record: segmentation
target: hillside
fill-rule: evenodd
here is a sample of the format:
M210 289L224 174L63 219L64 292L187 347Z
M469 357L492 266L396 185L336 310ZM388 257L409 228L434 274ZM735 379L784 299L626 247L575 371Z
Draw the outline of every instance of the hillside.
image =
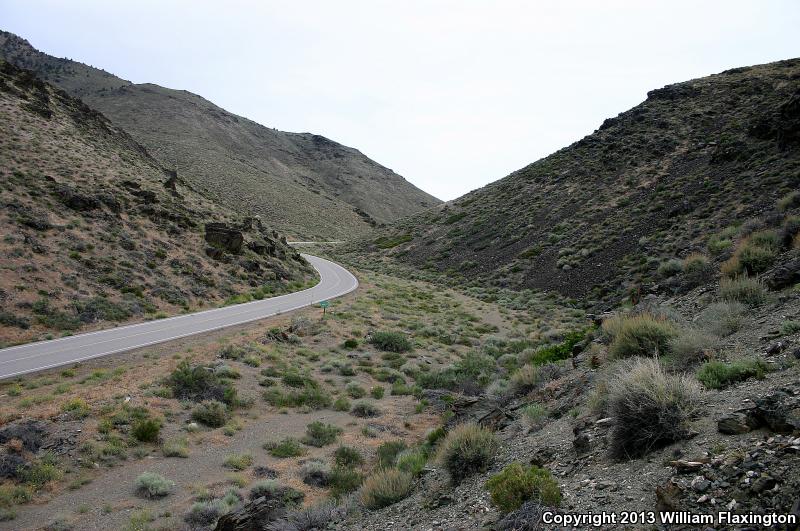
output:
M3 206L0 216L2 271L0 278L0 345L101 326L103 322L124 322L222 303L226 299L259 288L262 296L273 291L285 291L315 280L313 269L270 228L254 218L244 218L229 209L210 202L152 158L146 150L97 111L5 61L0 62L0 202Z
M800 60L795 59L759 66L741 68L651 91L643 104L606 121L591 135L498 181L447 204L400 221L355 248L363 263L384 259L447 274L454 282L468 281L502 287L556 290L566 296L606 306L639 291L681 290L663 275L670 271L666 261L699 253L720 264L730 256L734 240L754 229L746 223L754 218L777 219L775 205L783 196L800 188Z
M79 62L53 57L38 51L26 41L10 33L0 31L0 58L36 72L45 80L65 90L101 112L126 131L168 169L177 169L180 176L206 195L244 215L258 215L266 224L294 237L304 239L340 239L368 231L374 225L395 220L439 203L437 199L413 186L400 176L371 160L358 151L318 135L288 133L269 128L230 113L197 95L152 84L135 84Z

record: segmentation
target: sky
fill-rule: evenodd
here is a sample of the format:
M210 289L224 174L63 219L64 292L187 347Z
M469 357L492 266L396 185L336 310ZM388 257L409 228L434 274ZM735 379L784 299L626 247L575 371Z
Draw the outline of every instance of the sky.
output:
M283 131L318 133L355 148L442 200L449 200L498 179L591 133L608 117L614 116L644 101L648 90L737 67L800 56L800 0L648 1L365 0L219 1L0 0L0 28L20 35L48 54L78 60L137 83L148 82L196 93L232 112Z

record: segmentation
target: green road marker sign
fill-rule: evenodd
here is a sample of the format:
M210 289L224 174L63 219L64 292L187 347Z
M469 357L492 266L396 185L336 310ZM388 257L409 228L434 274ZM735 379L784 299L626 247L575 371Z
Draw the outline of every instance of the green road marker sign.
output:
M329 307L330 303L329 301L325 300L324 300L320 302L319 305L323 310L323 315L325 315L327 307Z

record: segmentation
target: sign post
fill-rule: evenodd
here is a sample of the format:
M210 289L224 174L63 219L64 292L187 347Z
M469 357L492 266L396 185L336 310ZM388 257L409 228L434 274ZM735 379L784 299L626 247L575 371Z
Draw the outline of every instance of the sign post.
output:
M323 319L325 315L327 307L329 307L330 304L328 300L324 300L320 302L319 305L323 310Z

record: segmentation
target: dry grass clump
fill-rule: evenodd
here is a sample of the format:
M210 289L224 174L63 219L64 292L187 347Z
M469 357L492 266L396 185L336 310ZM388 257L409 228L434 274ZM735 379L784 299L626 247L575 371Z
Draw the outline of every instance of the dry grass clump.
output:
M765 303L768 298L766 287L759 279L748 277L739 277L732 279L723 279L720 283L720 296L723 301L734 303L740 303L750 307L756 307Z
M683 439L689 435L688 422L697 410L700 393L700 388L696 381L684 376L667 374L656 359L636 359L609 383L609 411L615 422L611 437L611 452L614 457L622 459L639 457L653 450Z
M609 353L612 358L624 358L636 356L650 356L667 353L669 349L670 340L677 334L677 330L673 324L666 319L646 313L629 316L615 316L603 322L603 330L611 339Z
M472 474L485 471L493 462L498 446L497 440L492 432L475 424L470 423L460 425L448 433L440 445L438 460L449 473L453 483L457 483Z
M413 477L410 473L393 468L386 468L380 470L366 478L360 489L360 499L362 503L367 509L374 510L389 506L407 497L411 490L413 483Z

